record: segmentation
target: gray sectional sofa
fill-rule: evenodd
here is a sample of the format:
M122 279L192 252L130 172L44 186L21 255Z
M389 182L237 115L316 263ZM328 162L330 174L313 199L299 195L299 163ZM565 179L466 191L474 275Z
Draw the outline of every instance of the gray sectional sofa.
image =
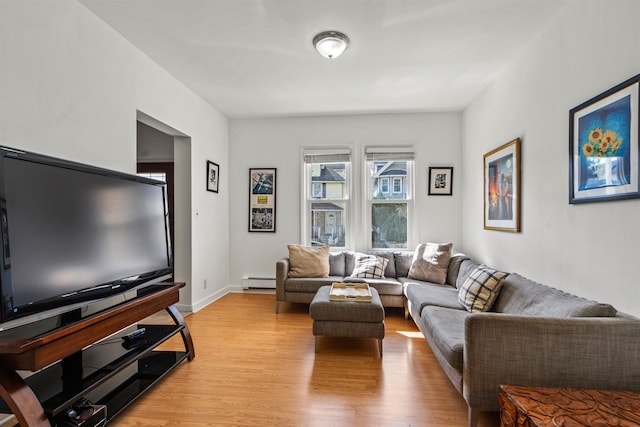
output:
M516 273L506 274L490 312L469 312L458 299L459 290L479 264L462 254L453 254L448 266L446 283L439 284L407 278L414 252L382 252L376 254L390 260L385 271L385 279L366 279L378 292L384 305L388 307L404 307L423 334L443 370L466 401L469 409L469 426L476 426L479 412L499 410L498 387L502 384L533 386L567 387L640 391L640 319L618 312L612 306L585 299L530 280ZM287 278L288 259L278 261L276 268L276 312L281 301L309 303L318 287L337 281L349 281L349 275L353 268L353 252L343 252L330 254L330 278Z

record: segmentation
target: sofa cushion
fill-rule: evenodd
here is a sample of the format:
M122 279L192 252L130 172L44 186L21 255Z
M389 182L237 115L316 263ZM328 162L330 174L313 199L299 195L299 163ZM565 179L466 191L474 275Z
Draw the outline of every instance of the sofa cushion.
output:
M440 353L450 366L460 372L463 370L463 354L465 339L465 319L472 314L464 310L446 308L434 306L427 306L423 309L421 322L425 333L425 337L429 343L434 353Z
M425 306L432 305L461 310L465 310L458 300L458 290L448 285L440 285L417 281L405 278L398 279L403 283L404 289L404 293L408 300L417 308L416 312L419 313Z
M396 277L407 277L413 260L414 255L414 251L398 251L394 253L395 257L395 261Z
M479 264L474 261L470 259L465 259L460 263L458 275L456 279L456 285L455 283L456 288L460 289L466 280Z
M455 287L462 263L464 261L470 259L462 253L457 252L453 252L450 259L449 264L447 271L447 276L446 283L450 285Z
M344 278L344 282L349 283L366 283L377 290L380 295L395 295L399 296L403 295L403 286L399 279L395 278L373 279L375 278L357 278L348 276Z
M482 265L480 265L471 273L459 290L458 298L460 303L470 312L484 312L489 310L492 306L500 290L503 279L508 274Z
M330 269L329 274L331 276L345 276L345 255L342 251L340 252L330 252L329 257L329 265Z
M414 255L408 275L409 278L441 284L446 283L447 271L453 245L452 243L443 244L429 243L422 243L417 246Z
M357 254L354 269L349 277L362 278L385 279L384 273L389 260L386 258L365 254Z
M335 282L341 282L343 278L339 276L330 276L325 278L288 278L285 282L284 287L287 292L294 292L315 293L321 287L330 285Z
M385 278L393 278L397 277L396 273L395 264L395 258L393 252L385 251L380 252L372 252L371 254L388 260L384 273Z
M288 244L289 258L290 263L288 277L328 277L330 269L329 264L329 260L330 246L321 246L319 247Z
M503 280L503 285L499 296L494 305L494 311L504 313L544 317L611 317L616 316L616 309L609 304L605 304L579 297L533 281L513 272Z

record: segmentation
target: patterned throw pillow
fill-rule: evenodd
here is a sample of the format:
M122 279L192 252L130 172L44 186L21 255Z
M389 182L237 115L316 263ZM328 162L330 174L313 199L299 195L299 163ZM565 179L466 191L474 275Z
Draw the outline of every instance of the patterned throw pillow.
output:
M483 265L478 265L465 281L458 293L458 300L469 312L485 312L489 310L493 304L502 286L502 279L507 276L507 273L496 270Z
M384 273L389 260L385 258L374 256L376 255L357 254L354 268L350 277L383 279L385 278Z

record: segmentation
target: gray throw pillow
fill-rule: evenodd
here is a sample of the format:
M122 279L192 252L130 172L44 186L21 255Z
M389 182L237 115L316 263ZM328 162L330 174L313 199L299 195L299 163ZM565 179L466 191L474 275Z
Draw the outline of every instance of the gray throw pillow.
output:
M443 244L429 243L418 245L415 251L413 260L408 274L408 278L412 279L425 281L440 284L445 284L447 276L447 271L453 247L452 243Z

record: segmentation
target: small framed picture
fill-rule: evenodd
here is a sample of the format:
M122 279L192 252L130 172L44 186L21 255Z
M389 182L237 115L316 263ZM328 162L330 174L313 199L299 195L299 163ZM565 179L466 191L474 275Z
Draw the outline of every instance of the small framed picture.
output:
M207 160L207 191L218 193L219 187L219 165L213 162Z
M429 167L429 184L428 195L441 195L452 196L453 167Z

